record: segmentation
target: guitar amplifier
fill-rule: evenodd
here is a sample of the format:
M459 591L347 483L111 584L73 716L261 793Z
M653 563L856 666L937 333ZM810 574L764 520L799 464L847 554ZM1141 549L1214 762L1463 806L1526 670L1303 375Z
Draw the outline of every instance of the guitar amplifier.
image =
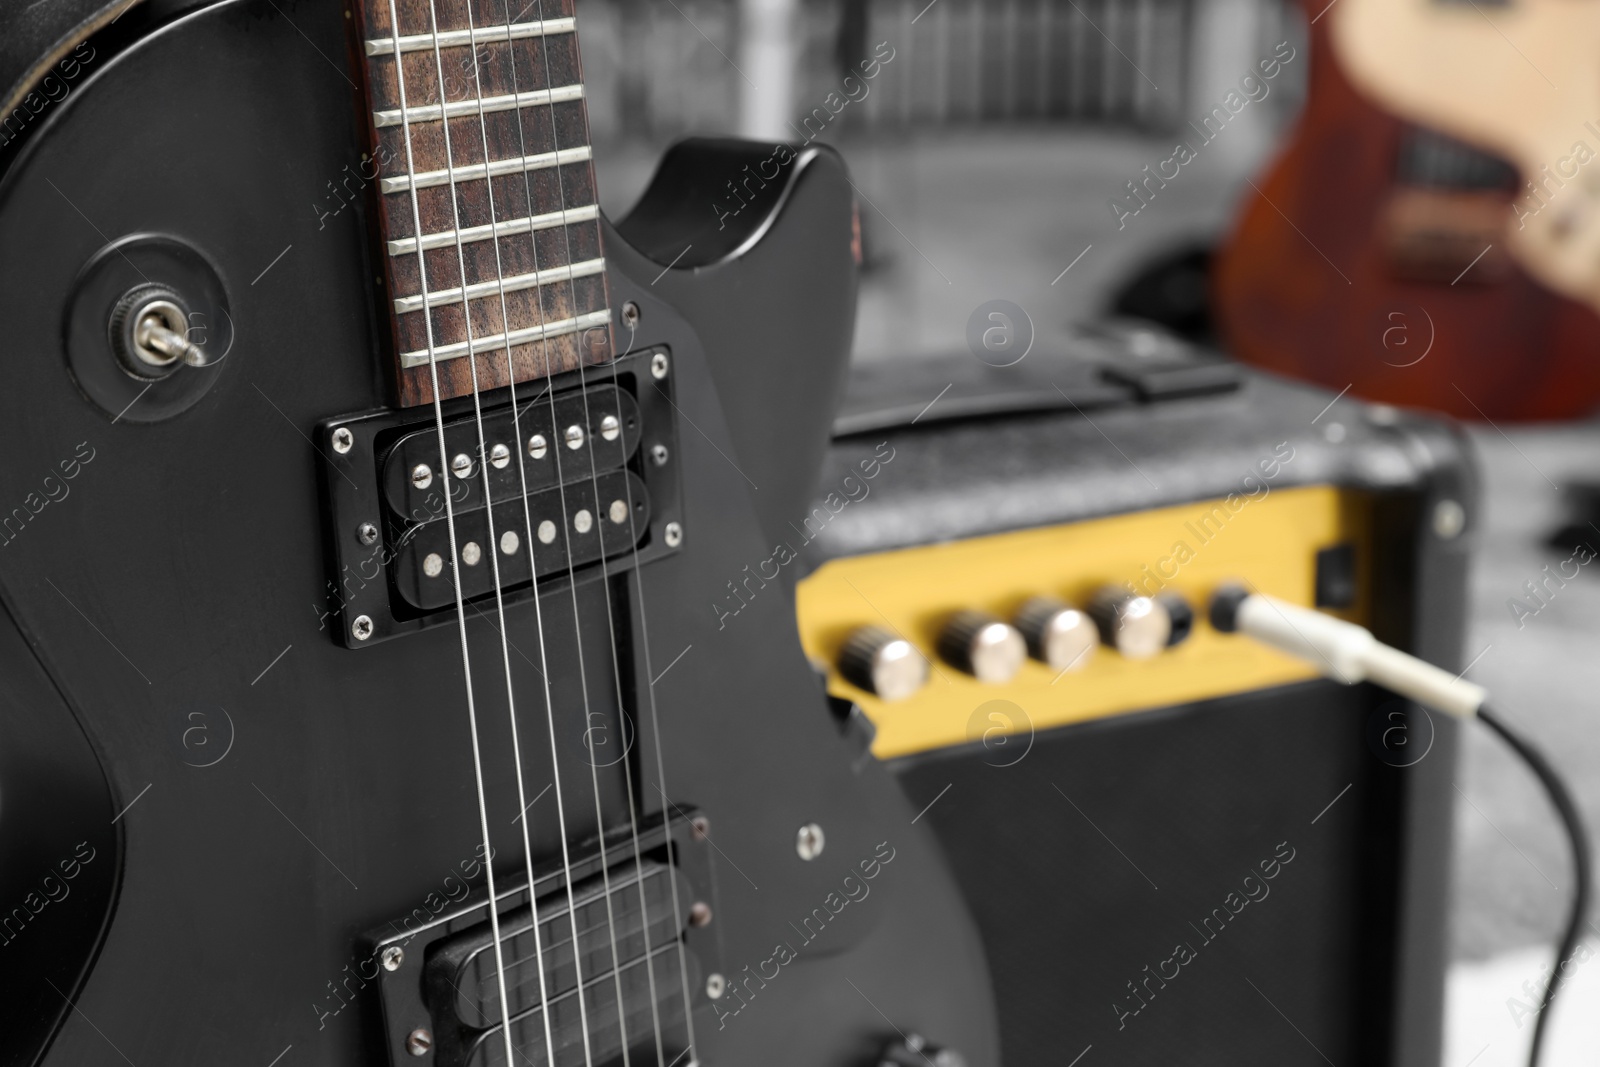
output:
M1362 622L1386 642L1459 670L1474 483L1465 436L1444 422L1313 390L1207 357L1147 331L1110 325L1083 335L1073 351L998 368L962 357L862 365L851 381L814 509L790 524L793 537L731 587L717 610L731 618L773 573L799 560L798 611L803 647L826 680L845 732L895 771L915 810L935 830L983 937L1007 1067L1103 1063L1436 1063L1439 1055L1455 725L1367 685L1347 686L1208 624L1207 599L1228 581Z

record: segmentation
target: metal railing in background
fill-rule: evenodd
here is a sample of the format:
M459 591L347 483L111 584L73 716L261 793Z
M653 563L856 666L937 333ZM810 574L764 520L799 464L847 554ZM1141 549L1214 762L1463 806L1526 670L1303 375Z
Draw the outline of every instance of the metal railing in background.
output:
M872 0L868 9L867 52L883 41L894 51L860 99L850 104L837 129L894 130L995 122L1094 124L1148 131L1171 129L1182 121L1188 96L1193 0L941 0ZM578 6L595 139L668 138L692 132L738 129L741 79L762 73L735 69L740 52L738 4L731 0L586 0ZM794 92L796 125L835 92L843 94L838 44L842 5L836 0L802 0L795 19L798 65Z

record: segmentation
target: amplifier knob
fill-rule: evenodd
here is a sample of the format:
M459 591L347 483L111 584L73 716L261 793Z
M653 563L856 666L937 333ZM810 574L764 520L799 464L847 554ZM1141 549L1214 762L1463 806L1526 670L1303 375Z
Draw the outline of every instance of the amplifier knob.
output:
M1099 636L1095 623L1085 614L1052 597L1034 597L1022 605L1014 619L1014 624L1025 640L1030 654L1056 672L1080 669L1088 663L1099 641Z
M1166 607L1149 597L1131 595L1122 590L1109 588L1097 593L1088 610L1098 629L1101 640L1128 659L1143 659L1155 656L1167 647L1172 628L1172 619Z
M939 653L946 661L988 684L1002 684L1010 681L1018 672L1027 655L1027 647L1022 635L1008 623L982 612L965 609L952 617L941 632L939 640Z
M846 681L887 701L897 701L911 696L927 683L929 672L929 663L909 641L877 626L864 626L851 633L840 650L838 667Z

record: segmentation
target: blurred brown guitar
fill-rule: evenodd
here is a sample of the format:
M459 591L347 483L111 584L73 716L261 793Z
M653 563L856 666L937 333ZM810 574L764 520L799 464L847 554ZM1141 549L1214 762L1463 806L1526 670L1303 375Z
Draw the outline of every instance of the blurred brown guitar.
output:
M1590 0L1337 0L1311 0L1311 79L1306 107L1287 149L1260 180L1215 264L1213 297L1224 341L1244 361L1384 402L1433 408L1471 419L1571 418L1600 406L1600 212L1588 210L1588 188L1600 183L1600 4ZM1575 117L1592 111L1593 129Z

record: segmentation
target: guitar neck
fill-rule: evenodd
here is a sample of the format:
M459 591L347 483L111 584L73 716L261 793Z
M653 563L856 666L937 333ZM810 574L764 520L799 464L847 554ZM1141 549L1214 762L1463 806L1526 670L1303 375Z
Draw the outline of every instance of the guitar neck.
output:
M357 25L365 70L368 127L379 172L379 217L401 407L433 402L435 374L441 399L539 379L611 358L609 303L578 42L572 0L361 0Z

